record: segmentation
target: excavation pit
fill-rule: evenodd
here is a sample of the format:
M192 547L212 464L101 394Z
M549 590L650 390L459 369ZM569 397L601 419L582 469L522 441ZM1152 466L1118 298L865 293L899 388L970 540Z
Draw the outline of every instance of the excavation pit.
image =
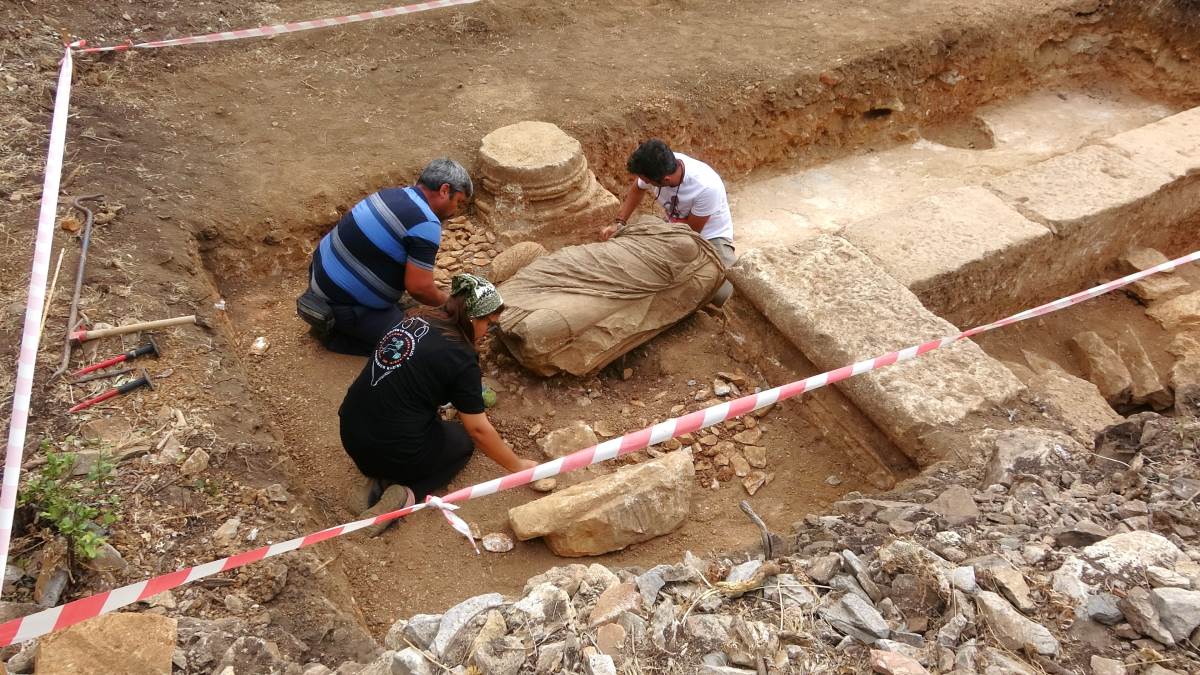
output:
M565 123L601 184L620 195L624 158L639 136L658 135L713 164L730 183L739 253L797 244L817 236L839 236L860 249L935 315L961 329L1092 284L1130 243L1157 246L1170 256L1195 246L1195 219L1163 220L1158 206L1137 212L1136 224L1095 252L1052 249L1071 263L1054 268L1035 255L1048 242L1061 242L1040 215L1012 204L1019 196L995 187L1007 176L1098 145L1133 162L1112 147L1109 140L1170 118L1198 102L1195 76L1181 69L1172 41L1123 16L1092 22L1031 13L1012 20L991 16L930 57L928 32L918 32L831 72L776 72L734 101L703 106L628 107ZM294 317L293 299L304 287L307 254L337 216L373 187L406 182L429 146L410 150L403 172L378 153L358 147L355 175L326 181L327 167L297 173L293 190L309 190L301 208L281 203L280 193L247 180L247 191L264 203L255 213L278 213L264 235L262 220L238 216L200 227L204 259L228 305L230 344L242 347L261 334L272 344L266 357L245 359L244 368L294 465L293 475L327 525L351 519L343 497L358 477L336 438L336 409L362 360L325 353ZM484 371L502 398L491 415L504 436L526 457L539 457L535 438L581 419L608 434L621 434L716 401L711 390L723 372L746 378L743 391L817 374L808 346L792 340L743 292L720 318L700 311L591 379L534 378L492 348ZM778 406L758 422L773 478L751 501L777 533L849 492L882 490L915 473L932 459L912 450L926 441L896 436L843 389L831 387ZM442 609L465 597L489 591L514 592L531 575L563 562L538 542L524 543L508 554L475 556L441 518L419 513L379 540L352 538L329 544L369 626L379 634L398 616ZM712 486L716 466L696 481L693 518L674 534L597 559L612 566L645 565L679 558L685 550L709 553L756 546L758 534L736 507L747 494L738 479ZM923 202L943 200L947 219L962 212L945 195L964 195L972 207L987 202L1009 209L998 222L1029 222L1029 230L975 251L971 235L931 257L940 263L960 257L962 265L905 269L927 241L915 237L898 253L872 249L874 238L895 242L895 215ZM479 75L452 96L461 105L501 107L486 127L475 126L454 140L459 157L471 157L486 131L533 115L511 106L523 93ZM1047 328L1031 324L1015 339L1002 332L980 340L985 356L1010 361L1019 342L1032 342L1075 374L1082 374L1059 346L1071 326L1104 318L1081 305ZM446 268L486 270L493 254L507 243L476 211L442 254ZM462 515L485 532L504 530L506 509L536 496L521 488L464 505ZM1034 419L1025 402L1002 406L989 401L958 429L964 436L938 442L943 450L980 427ZM480 455L453 484L457 488L495 477L499 470ZM1157 366L1164 367L1165 336L1143 321L1138 327ZM999 45L989 30L999 23L1009 30L1027 20L1016 46ZM1141 308L1122 295L1103 305L1128 318ZM972 264L981 255L1008 251L1011 244L1033 252ZM1040 267L1037 283L1020 284L1023 259ZM1160 45L1158 65L1128 56ZM1163 189L1184 190L1196 186L1167 176ZM1164 73L1161 90L1144 74ZM937 222L918 213L912 226ZM1163 208L1183 203L1176 193ZM389 583L401 576L421 583Z

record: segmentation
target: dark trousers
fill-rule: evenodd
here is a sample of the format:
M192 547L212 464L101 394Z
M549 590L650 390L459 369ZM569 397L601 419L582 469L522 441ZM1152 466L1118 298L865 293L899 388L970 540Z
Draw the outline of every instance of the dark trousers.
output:
M351 432L343 427L341 436L344 448L361 472L366 476L388 482L401 484L410 488L419 502L428 495L445 487L466 465L474 449L474 445L461 423L438 420L440 428L421 451L412 455L401 454L394 449L375 447L366 447L356 442Z
M375 309L359 305L340 305L331 303L330 307L334 315L334 327L322 340L325 347L335 352L354 355L369 355L373 353L379 341L388 330L404 319L404 310L397 304L384 309Z

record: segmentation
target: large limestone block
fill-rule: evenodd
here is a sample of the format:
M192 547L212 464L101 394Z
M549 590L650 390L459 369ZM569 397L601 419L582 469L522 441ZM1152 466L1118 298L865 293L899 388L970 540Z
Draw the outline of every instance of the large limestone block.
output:
M690 512L695 472L690 452L676 451L655 460L623 468L609 475L574 486L510 510L509 517L514 532L522 541L543 536L551 550L558 555L572 557L603 554L671 532L682 525Z
M1101 146L1088 146L1074 152L1057 156L1030 167L1015 171L991 181L988 185L1010 204L1049 227L1061 236L1071 236L1081 229L1088 230L1106 229L1102 219L1120 216L1139 203L1151 197L1172 182L1172 177L1164 171L1135 162L1112 148ZM1087 255L1091 251L1077 251L1075 255ZM1105 241L1097 240L1092 245L1103 245Z
M1047 227L1030 221L984 187L971 186L927 198L843 228L841 235L869 255L875 262L912 291L935 313L953 321L974 323L1026 304L1047 284L1042 275L1049 271L1044 252L1052 236Z
M1156 320L1166 329L1170 331L1177 331L1200 328L1200 291L1194 291L1160 303L1157 303L1147 310L1147 314Z
M1064 423L1078 440L1091 443L1096 433L1122 419L1107 403L1096 385L1058 369L1049 369L1038 373L1027 383L1031 397L1045 406L1048 414Z
M1200 172L1200 106L1171 116L1154 123L1119 134L1109 139L1106 143L1135 160L1168 172L1178 177Z
M740 292L752 301L765 316L818 367L827 370L959 332L957 328L926 310L916 296L843 238L824 234L788 247L761 249L745 254L728 273ZM947 430L973 414L1005 402L1023 389L1011 372L971 342L963 341L901 364L885 367L837 384L902 450L923 466L939 459L921 437L932 430Z
M1132 377L1124 362L1105 340L1093 331L1084 331L1072 337L1070 343L1073 351L1087 379L1097 386L1100 392L1111 405L1123 405L1130 401L1132 386Z
M155 614L125 613L113 613L85 621L62 631L45 636L39 644L36 662L36 674L88 673L123 673L131 675L159 675L172 672L172 658L176 644L176 619Z
M1128 366L1132 379L1132 403L1136 405L1152 405L1157 411L1171 407L1174 401L1172 393L1163 383L1140 338L1126 326L1120 337L1117 346L1122 361Z

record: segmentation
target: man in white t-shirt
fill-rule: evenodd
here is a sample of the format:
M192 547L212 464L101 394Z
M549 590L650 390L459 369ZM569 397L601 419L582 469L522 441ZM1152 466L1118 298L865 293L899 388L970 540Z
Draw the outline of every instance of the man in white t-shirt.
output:
M665 211L667 221L685 224L714 246L725 268L737 261L733 242L733 224L724 184L719 175L708 165L701 161L681 153L672 152L666 143L658 139L651 139L641 144L630 156L627 162L627 170L635 177L623 201L613 224L601 230L600 239L605 241L618 231L637 208L646 192L652 192ZM715 294L712 303L720 307L732 293L732 285L726 280Z

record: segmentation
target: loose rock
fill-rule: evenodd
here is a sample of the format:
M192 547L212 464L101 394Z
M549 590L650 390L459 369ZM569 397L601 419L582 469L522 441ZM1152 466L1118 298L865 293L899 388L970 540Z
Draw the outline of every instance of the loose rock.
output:
M696 475L689 452L676 452L640 464L621 468L613 474L582 483L510 510L509 517L514 532L519 539L526 540L541 536L556 554L566 556L595 555L612 551L671 532L682 524L691 510L691 489Z
M1045 627L1026 618L1018 612L1001 596L989 591L982 591L974 597L981 617L994 632L997 640L1007 648L1020 653L1028 645L1038 653L1048 656L1057 655L1060 648L1058 642Z

